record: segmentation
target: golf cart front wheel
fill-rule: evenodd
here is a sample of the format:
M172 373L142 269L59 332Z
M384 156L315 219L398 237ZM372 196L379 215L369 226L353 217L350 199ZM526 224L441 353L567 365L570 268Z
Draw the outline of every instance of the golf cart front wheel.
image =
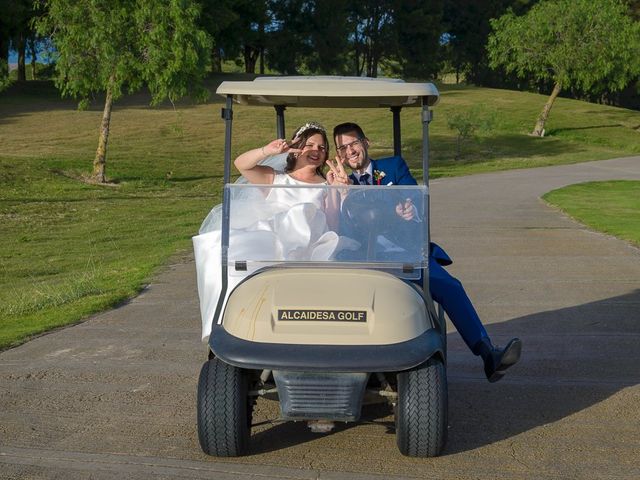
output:
M248 393L248 378L247 371L227 364L216 358L212 358L204 364L201 370L198 384L197 399L197 417L199 441L202 449L206 454L221 457L231 457L245 455L248 450L252 417L252 403Z
M415 457L434 457L440 454L446 442L447 432L448 401L446 371L443 361L439 358L433 357L420 367L397 374L398 400L395 417L397 442L398 448L403 455Z

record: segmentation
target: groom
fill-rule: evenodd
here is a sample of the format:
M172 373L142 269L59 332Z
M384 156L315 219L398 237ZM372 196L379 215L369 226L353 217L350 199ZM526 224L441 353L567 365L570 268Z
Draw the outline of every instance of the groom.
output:
M485 373L489 382L496 382L504 376L506 369L517 363L520 357L522 344L518 338L513 338L503 349L494 347L460 281L450 275L443 267L452 263L446 252L433 242L430 246L429 267L429 287L432 298L442 306L467 345L475 355L479 355L483 359ZM360 126L354 123L343 123L335 127L333 133L337 151L340 162L349 166L353 170L349 177L355 185L418 185L404 160L398 156L377 160L371 159L368 154L369 142ZM406 222L420 222L418 211L408 198L404 203L399 203L396 209L396 214Z

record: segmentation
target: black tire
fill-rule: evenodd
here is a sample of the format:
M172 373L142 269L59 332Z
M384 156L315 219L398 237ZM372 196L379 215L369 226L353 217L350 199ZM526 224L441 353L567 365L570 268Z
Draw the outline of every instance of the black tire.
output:
M212 358L204 364L201 370L198 384L197 399L197 416L199 441L202 449L206 454L219 457L228 457L241 456L247 453L249 444L252 415L252 403L248 393L248 372L225 363L216 358Z
M395 414L396 434L397 445L403 455L414 457L434 457L440 454L446 442L448 421L448 400L446 371L445 366L440 358L433 357L421 366L397 375L398 401Z

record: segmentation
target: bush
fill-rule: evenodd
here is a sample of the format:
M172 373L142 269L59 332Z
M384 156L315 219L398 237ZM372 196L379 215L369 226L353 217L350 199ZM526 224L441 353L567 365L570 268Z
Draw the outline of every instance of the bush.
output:
M496 122L497 112L482 105L475 105L467 110L452 114L447 121L448 128L456 132L456 159L462 158L462 145L471 139L475 138L477 133L484 134L492 131Z

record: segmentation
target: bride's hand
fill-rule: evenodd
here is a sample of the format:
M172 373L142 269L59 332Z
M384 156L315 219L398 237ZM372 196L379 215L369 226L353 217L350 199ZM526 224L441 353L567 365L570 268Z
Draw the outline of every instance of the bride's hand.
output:
M327 180L330 185L347 185L352 184L352 181L347 174L341 161L337 156L334 163L328 158L326 162L330 169L327 173Z
M302 151L299 149L291 148L291 144L292 145L299 141L299 137L295 137L291 142L288 142L284 139L277 139L262 147L262 153L268 156L281 154L282 153L298 153Z

